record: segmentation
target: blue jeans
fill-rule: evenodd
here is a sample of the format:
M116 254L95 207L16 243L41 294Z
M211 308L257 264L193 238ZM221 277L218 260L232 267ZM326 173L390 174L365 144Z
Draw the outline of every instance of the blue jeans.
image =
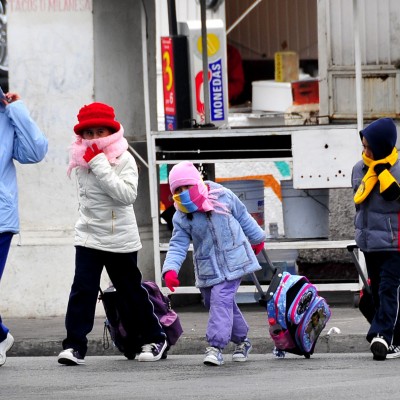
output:
M140 348L143 344L165 341L165 334L155 313L147 291L141 284L142 277L137 265L137 252L127 253L114 253L83 247L76 245L75 274L70 294L65 322L67 335L63 342L63 349L73 348L78 351L84 358L87 352L87 336L93 328L95 315L95 310L98 299L101 274L104 266L110 278L119 295L123 298L125 308L119 310L127 335L140 342L136 344Z
M399 321L400 312L400 253L396 251L389 251L387 252L378 252L364 253L369 277L371 281L371 287L375 310L375 315L372 321L371 326L367 335L367 339L370 343L377 335L383 336L386 341L389 345L393 344L400 345L400 319Z
M0 233L0 282L4 270L7 258L13 235L13 233L9 232L3 232L5 233ZM1 342L6 339L9 329L2 323L2 319L0 315L0 342Z
M200 288L203 298L205 307L209 310L209 316L206 337L208 343L212 346L224 349L230 341L237 344L242 342L247 336L249 328L235 300L236 291L240 285L241 278L231 281L225 281L212 287Z

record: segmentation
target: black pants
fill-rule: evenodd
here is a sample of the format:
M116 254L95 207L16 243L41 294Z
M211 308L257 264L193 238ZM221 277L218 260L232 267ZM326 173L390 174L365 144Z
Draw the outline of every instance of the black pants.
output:
M110 278L119 295L123 298L125 306L121 311L121 317L124 322L124 326L129 336L141 341L138 346L149 343L159 342L165 339L165 335L157 317L147 291L141 284L142 277L137 265L137 252L129 253L115 253L76 246L75 275L70 294L65 322L67 335L63 342L63 349L72 348L78 351L84 357L87 352L87 336L93 329L96 305L98 298L101 275L104 266Z
M371 281L371 288L375 311L374 317L371 323L371 326L367 335L367 339L369 342L378 335L383 336L389 345L393 344L400 345L400 253L396 251L389 251L385 252L378 252L364 253L368 274Z

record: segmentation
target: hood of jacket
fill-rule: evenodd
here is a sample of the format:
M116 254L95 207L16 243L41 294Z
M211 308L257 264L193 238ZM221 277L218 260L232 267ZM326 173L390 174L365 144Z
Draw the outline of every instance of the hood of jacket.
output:
M375 160L380 160L390 155L392 151L396 144L397 138L397 131L396 126L391 118L382 118L373 122L360 132L360 138L365 137L372 152Z

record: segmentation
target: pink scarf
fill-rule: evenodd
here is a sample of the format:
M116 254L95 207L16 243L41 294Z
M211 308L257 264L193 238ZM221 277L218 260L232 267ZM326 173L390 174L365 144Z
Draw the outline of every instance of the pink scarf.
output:
M70 159L67 174L69 178L72 171L75 167L80 167L89 169L89 164L82 158L89 146L96 144L100 150L102 150L111 164L117 164L118 162L117 158L128 149L128 141L123 137L124 131L122 125L120 130L106 137L89 140L83 139L81 135L76 135L76 141L71 145L70 152Z

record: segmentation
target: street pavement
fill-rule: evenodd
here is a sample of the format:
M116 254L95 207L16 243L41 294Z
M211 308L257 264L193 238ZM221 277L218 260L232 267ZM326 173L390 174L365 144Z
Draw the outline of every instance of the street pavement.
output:
M142 362L128 360L122 356L90 356L85 359L86 364L72 367L57 364L55 357L9 357L5 365L0 368L0 398L10 400L83 400L137 399L142 400L206 400L210 399L227 400L286 400L290 399L337 400L391 400L399 398L400 360L373 361L371 353L316 353L309 359L289 354L285 359L277 359L271 354L251 354L247 362L232 362L230 355L225 355L225 365L217 367L203 365L203 355L172 355L158 362Z
M358 309L353 306L351 298L348 293L328 294L323 294L330 305L332 313L332 317L321 334L314 353L360 353L369 352L369 345L366 341L365 336L369 325ZM61 342L65 336L64 317L32 318L3 318L4 322L9 328L15 339L15 343L11 350L7 353L9 357L52 356L56 356L61 350ZM203 354L206 346L205 336L208 314L201 304L174 307L180 318L184 332L177 344L170 349L169 355L186 355ZM272 352L273 345L268 332L267 315L265 309L256 303L239 305L250 327L249 337L253 345L253 354L268 354ZM110 338L104 335L104 317L96 317L94 328L88 337L89 345L87 356L102 356L107 355L113 356L121 354L113 346ZM332 327L339 328L340 332L327 335ZM223 352L229 354L234 347L230 345Z

